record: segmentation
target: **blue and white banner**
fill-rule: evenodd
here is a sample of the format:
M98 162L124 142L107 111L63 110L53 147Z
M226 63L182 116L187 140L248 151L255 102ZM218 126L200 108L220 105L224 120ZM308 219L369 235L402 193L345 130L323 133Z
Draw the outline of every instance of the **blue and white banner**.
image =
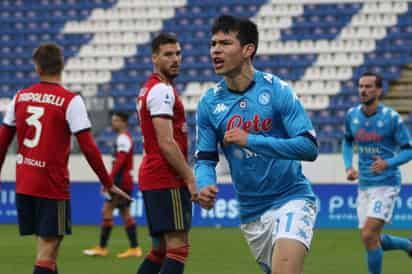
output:
M319 198L320 202L320 209L317 220L317 228L357 228L356 205L356 201L357 189L356 185L340 184L319 184L313 186L315 191ZM239 225L238 212L238 206L233 188L230 184L219 185L219 195L214 208L208 211L201 209L197 204L193 208L193 226L233 227ZM71 185L72 197L72 220L73 224L99 224L101 221L101 209L104 199L100 194L100 184L96 183L74 183ZM387 227L396 228L412 228L412 185L403 185L400 196L396 202L395 211L392 223ZM14 183L3 183L1 187L0 198L0 223L17 223L17 212L15 206L16 199ZM135 192L134 195L135 200L131 207L132 214L140 225L145 225L146 223L143 199L140 192ZM116 223L120 223L120 219L115 211Z

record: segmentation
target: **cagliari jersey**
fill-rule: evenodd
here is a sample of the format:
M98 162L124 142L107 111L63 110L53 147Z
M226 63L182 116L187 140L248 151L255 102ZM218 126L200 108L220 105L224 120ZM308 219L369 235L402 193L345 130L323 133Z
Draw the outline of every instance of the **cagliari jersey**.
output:
M346 116L345 125L345 142L348 144L356 144L358 148L359 160L359 181L360 187L387 186L398 186L401 182L401 176L398 168L398 164L392 160L402 150L411 150L412 141L408 130L400 115L394 110L380 103L376 111L372 116L367 116L363 111L361 105L349 109ZM388 161L389 167L380 173L375 173L370 169L376 155ZM352 154L348 155L344 155L345 164L346 168L352 167Z
M133 163L133 158L134 148L132 136L129 132L125 132L117 135L116 140L113 146L113 159L112 172L114 184L124 190L128 191L132 191L133 187L133 179L132 175ZM114 172L115 164L118 158L120 153L125 153L125 159L122 165Z
M58 84L45 82L41 82L30 87L17 92L7 109L4 119L4 124L16 128L18 149L17 153L16 174L16 193L52 199L70 199L68 161L70 150L71 135L90 128L91 126L84 103L81 97Z
M284 156L290 153L290 147L282 145L280 140L300 136L307 136L316 143L314 131L312 124L299 100L288 84L273 75L259 71L255 71L253 83L243 93L231 92L223 79L213 88L209 89L201 99L198 106L197 119L197 156L198 160L195 167L195 172L198 188L215 183L215 176L208 176L202 170L202 166L215 166L217 160L218 143L229 163L231 175L239 202L241 222L249 222L255 220L267 210L274 207L278 207L293 199L304 199L313 201L316 199L309 182L302 172L300 160L283 160ZM242 128L249 133L248 144L244 147L235 144L227 145L223 143L224 133L235 127ZM270 143L275 143L276 149L270 149Z
M162 82L160 78L157 74L153 74L144 85L140 92L138 100L138 110L143 139L144 152L143 159L140 166L138 180L140 190L146 190L172 188L183 187L187 185L178 175L162 154L157 139L155 129L153 125L152 118L156 117L163 117L172 120L174 138L184 156L187 160L188 147L187 130L184 107L173 85Z

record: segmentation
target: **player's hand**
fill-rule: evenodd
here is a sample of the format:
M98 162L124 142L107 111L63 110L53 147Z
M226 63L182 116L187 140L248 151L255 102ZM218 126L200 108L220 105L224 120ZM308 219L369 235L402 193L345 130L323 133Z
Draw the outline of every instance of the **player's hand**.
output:
M109 192L112 193L119 195L128 200L131 201L133 200L130 196L118 187L116 185L112 185L109 189Z
M191 199L193 202L197 202L198 200L198 194L196 188L196 183L195 178L193 175L188 178L184 180L186 184L191 195Z
M370 168L372 172L376 173L380 173L385 170L388 166L388 165L387 161L383 159L379 156L373 156L374 161L371 166Z
M358 179L358 171L353 168L348 168L346 172L347 178L349 181L353 181L357 179Z
M201 190L198 196L198 201L201 207L207 209L212 209L216 200L216 196L218 192L218 189L216 185L211 185L206 187Z
M101 191L101 195L106 199L108 200L112 200L112 196L110 194L108 189L103 186L102 186L100 190Z
M224 139L224 144L236 144L242 146L246 146L248 137L248 132L240 128L234 128L225 132Z

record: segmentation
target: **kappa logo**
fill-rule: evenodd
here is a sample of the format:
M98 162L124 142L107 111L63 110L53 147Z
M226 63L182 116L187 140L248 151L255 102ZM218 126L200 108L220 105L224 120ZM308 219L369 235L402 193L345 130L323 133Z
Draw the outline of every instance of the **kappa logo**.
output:
M218 103L213 113L216 114L223 112L227 110L227 106L226 105L222 103Z

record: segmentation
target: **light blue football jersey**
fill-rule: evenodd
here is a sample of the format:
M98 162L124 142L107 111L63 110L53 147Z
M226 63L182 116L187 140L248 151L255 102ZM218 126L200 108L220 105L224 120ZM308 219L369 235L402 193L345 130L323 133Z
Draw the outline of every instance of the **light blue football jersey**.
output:
M286 156L290 148L286 146L282 149L278 149L277 157L271 157L270 151L266 154L264 150L259 152L253 150L253 147L243 147L233 144L224 146L223 139L226 131L235 127L241 127L256 137L271 136L279 140L308 134L313 137L312 141L316 144L313 126L300 101L287 83L270 74L256 71L254 75L254 80L244 93L233 92L229 90L224 80L220 81L215 88L209 89L201 99L198 106L197 119L197 153L210 154L216 154L219 144L229 164L232 179L239 203L240 215L242 223L253 221L269 209L280 206L293 199L303 199L312 201L316 199L309 182L302 172L300 160L281 160L283 150ZM215 183L216 177L205 175L195 167L197 183L199 188ZM201 160L195 165L211 165L214 169L216 158L211 161ZM317 157L317 146L315 151Z
M374 156L379 156L386 160L393 158L403 148L409 149L412 144L409 132L400 115L394 110L380 103L376 111L372 116L367 116L363 111L361 105L352 108L347 112L345 124L345 141L357 145L359 157L359 184L361 188L379 186L399 186L401 182L401 176L398 166L389 164L388 168L380 173L375 173L370 170L371 166L374 161ZM352 159L345 159L345 164L347 168L351 165ZM344 155L344 159L350 156Z

